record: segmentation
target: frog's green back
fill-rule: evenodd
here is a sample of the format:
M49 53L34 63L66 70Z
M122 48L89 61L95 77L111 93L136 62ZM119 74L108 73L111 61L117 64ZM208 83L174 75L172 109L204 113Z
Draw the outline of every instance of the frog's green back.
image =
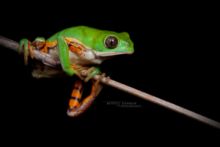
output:
M95 50L105 52L109 51L110 50L106 48L104 44L104 39L105 41L106 36L111 35L117 36L117 37L120 41L120 43L118 47L117 52L123 52L129 50L132 52L133 52L133 43L130 39L128 33L118 33L110 31L105 30L101 30L85 26L75 26L77 27L73 27L65 29L55 34L48 39L48 41L53 41L57 39L58 35L61 35L65 37L75 38L76 39L83 43L85 45Z
M102 32L101 31L97 29L89 27L83 26L75 26L77 27L73 27L65 29L55 34L48 39L48 41L51 41L56 40L58 35L62 35L62 36L74 38L82 42L87 45L91 46L91 44L94 40L94 38L97 38L98 34Z

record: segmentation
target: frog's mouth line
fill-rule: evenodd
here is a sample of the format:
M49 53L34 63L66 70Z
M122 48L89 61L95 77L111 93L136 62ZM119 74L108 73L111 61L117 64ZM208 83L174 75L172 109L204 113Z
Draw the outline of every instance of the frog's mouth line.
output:
M125 54L129 55L133 53L134 52L129 53L121 52L100 52L94 51L94 52L97 57L102 57L100 58L105 57L109 57L119 55L127 55Z

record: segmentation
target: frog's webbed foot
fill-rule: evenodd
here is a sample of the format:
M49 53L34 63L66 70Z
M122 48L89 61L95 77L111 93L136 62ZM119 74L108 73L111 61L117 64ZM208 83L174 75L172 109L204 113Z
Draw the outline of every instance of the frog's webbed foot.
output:
M19 49L19 53L22 53L23 51L24 57L24 62L26 66L28 63L28 58L30 55L32 59L34 57L33 54L33 46L32 46L30 41L26 39L22 39L21 41L20 39Z
M96 75L101 73L99 68L97 67L84 67L79 65L73 64L72 67L75 71L77 76L82 80L86 82L87 82L91 79Z
M54 48L57 44L57 41L53 41L51 42L44 40L46 39L42 37L38 37L33 41L32 45L36 48L35 49L39 50L44 53L48 53L50 48Z
M101 73L99 68L95 67L92 67L87 70L84 70L82 74L83 75L85 75L86 76L84 80L86 82L87 82L91 79L96 75Z
M81 114L87 110L91 105L97 96L100 92L102 88L102 86L99 82L98 80L96 81L92 81L92 85L91 92L85 99L81 100L82 94L82 81L77 81L74 86L74 88L72 92L71 98L69 102L69 107L67 111L67 115L71 117L75 117Z

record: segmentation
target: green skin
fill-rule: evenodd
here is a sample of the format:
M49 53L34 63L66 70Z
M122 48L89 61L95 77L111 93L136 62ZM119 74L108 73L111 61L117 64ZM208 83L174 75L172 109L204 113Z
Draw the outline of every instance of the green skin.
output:
M83 26L76 26L78 27L73 27L65 29L55 34L46 40L43 39L45 38L39 37L34 41L43 41L52 42L56 41L57 42L59 57L62 67L63 71L69 76L73 76L76 72L72 67L71 65L76 63L76 60L81 60L77 64L81 65L96 64L100 64L103 60L113 56L124 54L131 54L134 52L133 43L130 38L127 32L119 33L114 32L105 30L99 30L94 28ZM86 47L86 51L84 56L75 58L75 59L70 51L67 43L65 39L65 38L69 38L74 39L80 42L80 44L81 44ZM107 37L110 37L108 36L113 36L117 38L118 42L116 47L112 48L107 47L105 43ZM27 57L28 55L28 40L23 38L20 42L20 47L24 47L24 53ZM97 67L96 67L94 68L93 68L92 72L90 72L86 81L96 74L100 73Z

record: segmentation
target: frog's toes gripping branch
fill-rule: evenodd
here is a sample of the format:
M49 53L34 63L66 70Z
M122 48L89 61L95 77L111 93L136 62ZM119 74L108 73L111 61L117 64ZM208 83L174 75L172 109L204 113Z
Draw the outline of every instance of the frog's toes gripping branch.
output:
M89 108L95 99L96 97L100 92L102 88L101 83L100 85L99 80L95 81L91 81L93 82L91 90L91 92L86 98L82 99L81 100L82 96L83 89L82 82L81 80L77 80L75 84L72 92L71 97L69 101L69 107L67 111L67 115L71 117L75 117L81 114Z
M46 41L43 37L38 37L32 42L31 43L28 39L24 39L20 40L19 47L19 52L22 53L23 51L24 57L24 62L26 66L28 63L28 59L29 55L33 60L34 56L33 51L35 48L35 50L39 50L43 53L48 53L49 49L52 48L56 47L57 43L57 41L50 42Z
M87 82L91 79L96 75L100 74L101 72L99 68L97 67L93 67L89 68L86 72L85 70L85 73L81 73L86 75L86 79L85 77L84 81Z
M86 67L75 64L72 64L71 67L74 71L77 76L82 80L86 82L87 82L91 79L96 75L101 74L101 72L99 68L97 67Z
M24 57L24 62L26 66L28 63L28 58L30 54L31 58L33 58L33 46L32 46L30 41L27 39L22 39L21 41L20 39L19 49L19 53L22 53L23 51Z

